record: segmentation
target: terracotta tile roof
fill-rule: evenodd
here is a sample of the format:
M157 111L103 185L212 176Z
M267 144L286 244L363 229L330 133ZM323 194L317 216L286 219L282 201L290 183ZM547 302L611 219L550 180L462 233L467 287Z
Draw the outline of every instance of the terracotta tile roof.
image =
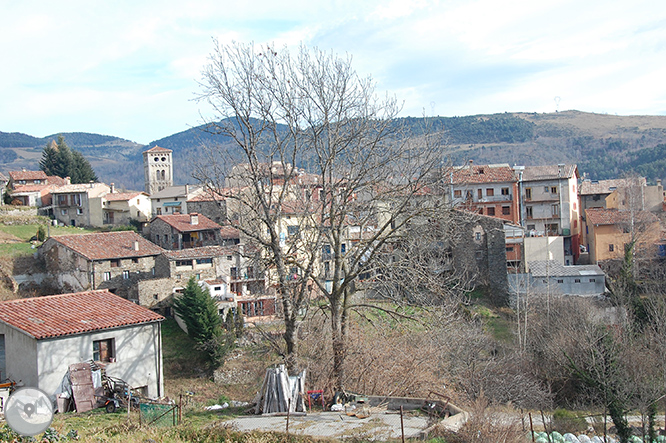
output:
M103 183L83 183L81 184L71 184L57 187L52 193L57 194L67 193L82 192L86 192L92 189L103 187L109 187Z
M172 152L172 150L165 148L157 146L155 146L143 152L154 152L152 153L159 152Z
M188 199L187 202L205 202L222 201L226 200L233 190L229 189L223 189L218 192L208 189Z
M577 165L566 165L562 168L562 172L560 174L560 169L558 165L546 165L544 166L526 166L523 173L523 181L529 181L544 180L562 178L570 178L577 177Z
M240 230L231 226L222 226L220 231L220 235L222 239L240 238Z
M143 194L144 195L149 196L145 192L133 191L135 192L115 193L111 193L104 195L104 199L108 201L127 201L139 196Z
M615 190L629 187L637 183L632 179L613 179L609 180L605 180L593 181L585 180L581 183L580 190L580 195L610 194ZM645 186L646 182L645 178L639 177L637 185Z
M48 239L45 245L50 241L54 241L61 244L78 253L90 260L103 260L157 255L163 252L163 249L142 237L134 231L118 231L116 232L110 232L73 235L55 236ZM137 241L139 246L138 251L134 249L134 242Z
M162 321L164 317L136 304L115 295L105 290L97 290L83 292L22 299L0 302L0 321L21 330L38 339L57 337L83 333L125 326Z
M10 178L14 181L25 180L47 180L47 175L42 171L29 171L24 170L20 171L10 171L9 174Z
M48 182L49 184L59 186L63 186L67 184L67 179L56 176L48 176Z
M48 188L53 188L53 185L49 184L32 184L30 185L19 185L15 187L11 194L15 195L19 193L40 192Z
M587 224L600 225L612 225L622 223L627 223L630 221L631 211L601 208L590 208L585 211L587 220ZM653 223L658 221L658 218L652 213L645 211L641 211L636 214L635 220L641 223Z
M206 247L189 248L178 250L168 250L163 252L163 255L170 259L175 260L185 259L208 258L218 257L232 255L238 251L237 246L204 246Z
M500 183L518 182L513 169L506 164L499 164L497 165L467 165L453 168L450 172L449 178L453 184Z
M190 232L215 229L220 229L221 226L203 215L202 214L193 214L158 215L150 222L152 223L157 219L161 220L180 232ZM191 224L191 217L194 215L198 216L198 224Z

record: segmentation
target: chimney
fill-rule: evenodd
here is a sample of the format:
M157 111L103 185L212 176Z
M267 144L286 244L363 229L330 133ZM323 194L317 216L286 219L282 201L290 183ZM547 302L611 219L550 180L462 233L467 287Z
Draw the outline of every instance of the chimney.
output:
M185 193L186 199L189 193L189 186L190 185L186 184L184 190L185 188Z
M115 191L115 185L114 183L110 183L110 193L114 193Z
M193 225L198 225L199 220L198 219L198 214L196 213L191 213L190 216L190 224Z
M66 185L71 185L71 178L68 176L64 178Z
M558 177L562 177L562 175L564 172L565 164L558 164Z
M134 240L133 246L134 250L135 251L139 251L139 244L138 240Z

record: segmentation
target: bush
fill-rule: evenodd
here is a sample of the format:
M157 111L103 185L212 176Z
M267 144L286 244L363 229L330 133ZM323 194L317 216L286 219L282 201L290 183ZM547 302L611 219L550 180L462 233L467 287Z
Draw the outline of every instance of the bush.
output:
M588 426L585 417L581 416L574 412L564 409L558 409L554 411L553 415L552 428L561 433L572 433L576 434L586 431Z

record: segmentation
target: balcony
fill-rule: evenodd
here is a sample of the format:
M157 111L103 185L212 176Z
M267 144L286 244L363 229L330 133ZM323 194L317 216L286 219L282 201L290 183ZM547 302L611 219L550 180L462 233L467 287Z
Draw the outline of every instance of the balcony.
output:
M481 203L507 202L513 200L513 198L512 194L507 194L509 195L501 195L487 196L480 198L478 198L474 201Z

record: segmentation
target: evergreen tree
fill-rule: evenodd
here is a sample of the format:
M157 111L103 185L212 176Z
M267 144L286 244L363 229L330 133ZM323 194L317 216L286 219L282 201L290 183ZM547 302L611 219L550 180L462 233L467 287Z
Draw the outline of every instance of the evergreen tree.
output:
M202 289L192 276L181 296L175 299L174 306L175 312L184 322L187 327L188 334L208 355L210 363L214 366L219 366L222 362L228 346L227 340L222 331L222 320L218 314L217 305L207 290Z
M71 150L66 144L63 136L59 134L57 142L52 141L46 145L43 151L42 158L39 163L40 169L50 176L57 176L63 178L70 177L72 184L94 182L98 180L96 175L89 162L80 152Z

